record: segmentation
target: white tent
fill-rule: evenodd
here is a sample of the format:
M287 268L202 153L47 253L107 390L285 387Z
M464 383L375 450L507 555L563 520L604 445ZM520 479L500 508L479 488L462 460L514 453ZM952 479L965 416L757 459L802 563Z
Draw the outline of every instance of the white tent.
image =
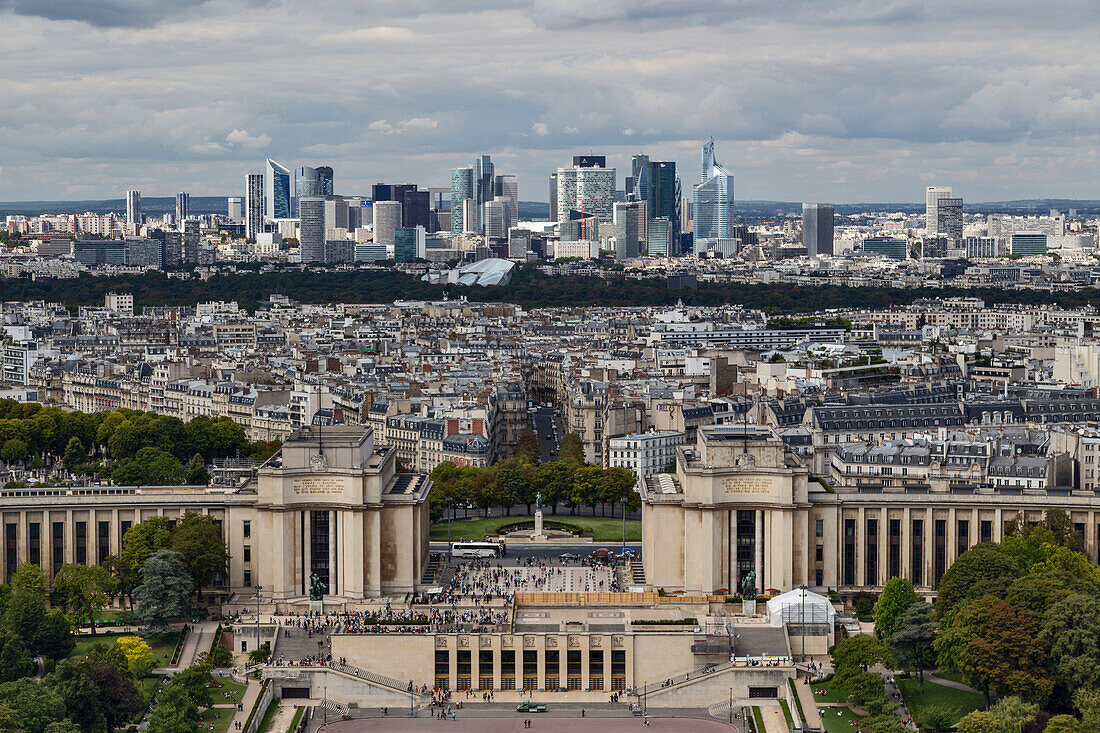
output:
M771 625L775 627L781 627L789 623L797 624L805 622L807 624L827 624L831 633L835 628L835 619L837 612L827 597L799 588L779 595L767 601L767 610Z

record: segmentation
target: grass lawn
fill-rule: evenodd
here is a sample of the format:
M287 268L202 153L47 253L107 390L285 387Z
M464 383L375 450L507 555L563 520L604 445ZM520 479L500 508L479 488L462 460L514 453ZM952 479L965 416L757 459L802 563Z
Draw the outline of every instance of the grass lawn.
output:
M850 708L846 706L840 707L829 707L819 708L823 725L827 733L850 733L857 728L849 723L852 721L858 721L862 719L859 716L855 715Z
M235 710L231 708L210 708L200 713L199 718L201 725L201 730L206 731L212 730L208 727L212 724L214 733L226 733L229 728L235 714Z
M279 700L272 700L269 705L265 714L261 720L257 728L258 733L268 733L272 719L279 706Z
M933 673L938 677L947 680L966 684L962 677L961 673L952 671L942 670L937 670Z
M580 531L583 536L592 537L595 541L609 543L617 541L621 543L623 536L623 522L621 518L560 515L545 515L544 520L545 529L556 529L555 525L563 525L571 529ZM528 521L533 529L533 517L513 516L454 521L451 525L451 537L453 541L470 540L481 540L486 534L495 534L503 527ZM641 522L627 520L626 525L626 540L636 542L641 540ZM430 539L438 541L446 541L448 537L448 529L446 521L431 526Z
M151 700L152 695L157 689L163 677L156 675L155 676L147 677L139 681L139 688L147 701Z
M761 711L758 706L753 706L752 709L755 733L765 733L766 730Z
M780 700L780 705L789 728L793 727L793 718L790 710L786 701L784 700Z
M305 711L304 707L298 706L296 710L295 714L288 729L288 733L291 733L296 730L297 727L300 723Z
M156 668L168 665L171 660L171 656L179 637L179 632L171 631L167 633L142 637L150 645ZM70 657L86 656L91 647L99 642L109 647L119 638L128 634L106 633L101 633L94 635L81 635L77 637L76 644Z
M813 693L813 697L816 702L824 702L839 703L846 702L849 694L846 690L835 686L832 679L824 682L810 682ZM819 690L827 694L819 694Z
M215 681L216 687L211 688L211 696L214 704L226 704L231 703L235 704L242 701L246 686L227 678L215 677ZM225 693L229 693L231 697L227 698Z
M982 694L958 689L926 681L922 687L918 679L898 679L897 682L911 714L916 722L920 725L922 709L929 706L937 706L951 711L953 722L957 722L968 713L981 707L982 703Z

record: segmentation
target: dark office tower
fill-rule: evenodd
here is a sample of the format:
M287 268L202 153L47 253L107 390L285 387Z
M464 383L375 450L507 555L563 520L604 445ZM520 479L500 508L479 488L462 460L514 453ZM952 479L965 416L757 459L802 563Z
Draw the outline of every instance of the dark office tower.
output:
M246 174L246 189L245 210L246 238L254 239L258 233L263 231L264 205L264 175L259 173Z
M648 187L648 168L650 161L649 156L645 154L635 154L631 160L631 176L626 180L625 190L628 201L647 201Z
M179 192L176 196L175 211L177 227L182 231L182 222L189 216L190 210L189 205L190 197L188 193L184 192Z
M577 168L606 168L606 156L598 155L581 155L572 157L572 167Z
M549 175L549 220L553 222L558 221L557 200L558 202L558 181L556 172Z
M310 196L299 199L299 205L300 227L299 231L300 251L301 263L324 262L325 230L325 198L318 196Z
M669 220L672 231L670 236L675 240L679 238L680 222L678 216L679 205L677 189L676 163L671 161L647 161L643 169L643 177L646 181L645 198L647 205L648 219L665 218Z
M494 199L493 187L494 183L494 166L489 155L482 155L475 160L474 171L474 198L479 206Z
M802 208L802 241L809 257L814 257L820 255L832 255L834 251L834 205L817 203L803 203Z
M334 195L334 176L333 169L328 166L320 166L316 168L317 177L320 183L321 195L326 196L330 196Z
M936 212L936 232L940 235L955 240L961 240L963 228L963 198L938 198Z
M430 190L418 190L415 184L406 184L401 186L394 186L395 194L400 193L402 206L402 218L403 226L408 228L423 227L426 231L430 226L431 213L430 208Z
M378 183L372 185L372 199L374 202L383 201L391 201L396 200L393 196L393 186L389 184Z

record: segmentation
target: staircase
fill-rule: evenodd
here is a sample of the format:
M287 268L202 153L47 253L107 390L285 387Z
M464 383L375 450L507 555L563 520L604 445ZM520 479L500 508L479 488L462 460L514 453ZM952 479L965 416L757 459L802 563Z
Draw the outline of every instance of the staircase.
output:
M425 564L421 578L421 584L426 585L433 585L440 565L441 556L437 553L430 553L428 560Z
M646 579L644 565L640 554L637 554L631 561L632 578L634 585L642 586L646 585Z

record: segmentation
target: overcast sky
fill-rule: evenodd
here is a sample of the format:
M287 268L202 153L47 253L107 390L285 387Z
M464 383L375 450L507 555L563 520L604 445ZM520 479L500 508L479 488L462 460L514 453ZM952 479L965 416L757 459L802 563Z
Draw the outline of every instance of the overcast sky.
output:
M699 179L699 144L713 134L719 160L736 175L736 198L849 202L922 201L925 185L950 185L968 201L1050 197L1098 198L1100 114L1100 2L1083 0L373 0L0 0L0 200L115 198L132 186L149 196L242 194L244 175L270 156L287 166L328 164L334 167L337 193L363 193L376 180L448 186L450 168L489 152L501 171L518 173L522 200L547 200L546 175L576 153L606 154L622 176L634 151L677 161L686 191Z

